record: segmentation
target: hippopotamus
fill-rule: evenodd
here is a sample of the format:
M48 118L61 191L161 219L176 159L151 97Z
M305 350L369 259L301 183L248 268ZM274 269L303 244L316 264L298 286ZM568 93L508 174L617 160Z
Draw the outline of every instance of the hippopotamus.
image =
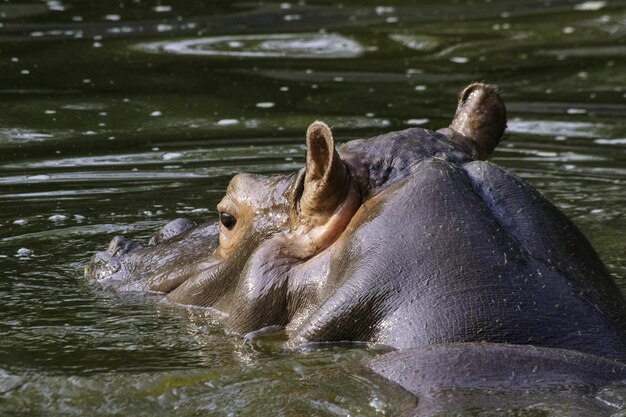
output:
M249 337L273 330L285 331L288 347L331 342L359 342L383 345L394 351L369 361L368 367L418 396L434 387L463 387L524 389L578 383L592 386L626 379L626 305L619 288L586 238L563 213L526 182L508 170L487 160L503 137L506 127L506 107L494 87L476 82L460 92L456 112L449 127L435 131L413 128L365 139L351 140L336 148L332 130L324 122L314 121L306 132L306 165L293 174L266 176L242 173L233 177L218 207L218 221L197 225L189 219L176 219L165 226L144 246L116 236L105 251L96 253L86 268L87 277L122 290L160 292L171 303L209 308L221 317L227 331ZM542 378L535 378L538 365Z

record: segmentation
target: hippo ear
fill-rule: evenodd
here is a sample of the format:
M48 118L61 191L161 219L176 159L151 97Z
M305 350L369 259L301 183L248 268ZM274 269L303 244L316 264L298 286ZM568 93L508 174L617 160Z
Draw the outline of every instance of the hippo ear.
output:
M306 171L304 183L304 188L300 202L301 214L305 223L312 225L323 224L332 214L344 195L347 181L347 173L346 168L335 148L331 130L324 122L316 121L309 126L306 136L307 153L306 162Z
M460 133L474 144L478 154L478 158L484 160L492 153L500 141L506 128L506 109L504 103L493 86L480 83L470 85L460 93L458 105L455 116L450 126L453 137L455 131Z

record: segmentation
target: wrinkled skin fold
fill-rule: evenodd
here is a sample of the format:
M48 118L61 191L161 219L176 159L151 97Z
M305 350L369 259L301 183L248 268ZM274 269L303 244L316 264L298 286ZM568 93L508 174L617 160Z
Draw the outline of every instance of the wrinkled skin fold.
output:
M528 345L585 355L593 360L626 361L626 311L623 296L591 245L571 221L528 184L504 168L485 161L498 144L506 127L506 110L494 88L483 84L472 84L461 93L456 114L450 126L437 131L410 129L346 143L336 150L331 130L322 121L311 124L306 135L307 150L306 167L291 175L261 176L241 173L233 178L219 207L219 222L199 226L182 218L167 224L145 247L117 236L106 251L95 254L85 271L88 278L124 289L162 292L171 302L211 308L223 313L227 330L244 335L272 326L285 329L291 346L320 342L356 341L383 344L414 355L389 357L385 369L393 369L400 362L424 360L424 347L461 344L485 360L485 352L502 353L497 346ZM626 371L619 367L613 378L625 379ZM371 368L385 375L380 361ZM529 353L522 348L509 354Z

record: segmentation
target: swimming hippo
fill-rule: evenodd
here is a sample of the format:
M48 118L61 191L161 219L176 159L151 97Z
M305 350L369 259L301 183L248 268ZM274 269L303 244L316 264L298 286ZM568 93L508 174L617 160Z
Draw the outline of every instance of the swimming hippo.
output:
M329 126L316 120L306 131L306 166L294 174L267 176L240 173L232 179L218 208L219 221L201 226L182 218L167 224L144 246L116 236L106 251L95 254L85 272L91 279L124 289L162 292L170 302L210 308L222 314L226 330L250 337L268 329L285 329L290 347L319 342L371 342L398 350L371 361L370 368L417 394L434 381L437 386L472 386L493 376L495 387L508 370L530 376L534 363L571 377L586 362L589 380L626 380L626 306L621 292L586 238L566 216L523 180L502 167L485 161L500 142L506 126L506 108L493 86L474 83L461 92L456 113L449 127L436 131L415 128L347 142L337 149ZM470 363L483 363L491 356L499 366L476 377L479 367L473 365L471 374L439 376L423 363L457 365L454 358ZM526 389L527 382L513 385ZM570 377L552 378L562 382Z

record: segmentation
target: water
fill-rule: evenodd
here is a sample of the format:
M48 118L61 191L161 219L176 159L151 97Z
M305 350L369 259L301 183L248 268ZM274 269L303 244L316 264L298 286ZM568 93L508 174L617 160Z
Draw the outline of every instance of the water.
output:
M565 211L586 234L626 291L626 1L444 1L371 3L367 1L282 3L278 2L49 1L36 3L0 0L0 269L0 413L6 415L205 415L362 416L395 415L411 400L358 366L381 350L375 347L333 347L299 351L283 350L280 336L251 341L225 334L207 313L164 304L156 297L114 294L85 284L81 272L89 257L118 233L142 240L171 219L183 216L199 221L216 217L215 208L231 176L238 172L291 172L303 164L303 135L309 123L318 118L332 125L339 141L417 126L440 128L451 120L457 92L472 81L483 80L498 85L509 108L509 139L499 146L493 160L516 171ZM484 410L485 415L572 415L578 404L548 403L520 410ZM601 397L618 413L625 394L609 390Z

